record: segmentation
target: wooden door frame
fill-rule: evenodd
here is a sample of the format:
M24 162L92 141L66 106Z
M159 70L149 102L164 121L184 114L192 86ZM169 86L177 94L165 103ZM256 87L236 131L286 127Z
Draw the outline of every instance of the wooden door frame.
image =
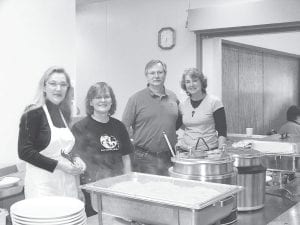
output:
M290 22L292 23L282 24L275 24L263 25L258 28L257 27L257 26L229 28L223 28L210 30L200 31L196 31L194 32L196 36L196 66L201 72L203 69L203 40L208 38L223 37L237 36L250 35L264 34L271 33L279 33L296 31L300 31L300 22Z
M259 51L265 53L270 53L270 54L286 56L290 57L299 58L300 60L300 55L296 54L289 53L281 51L271 49L260 47L255 46L247 44L237 42L228 40L221 39L221 44L226 44L239 47L245 48L250 50Z

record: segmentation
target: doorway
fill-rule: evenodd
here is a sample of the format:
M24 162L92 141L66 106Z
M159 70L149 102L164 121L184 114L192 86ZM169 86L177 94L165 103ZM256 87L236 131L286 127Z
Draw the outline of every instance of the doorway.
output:
M278 130L282 124L286 121L286 111L289 106L293 104L298 105L299 101L299 57L285 53L232 42L222 41L222 98L226 111L228 129L228 133L244 133L247 127L253 127L255 134L267 134L271 129Z

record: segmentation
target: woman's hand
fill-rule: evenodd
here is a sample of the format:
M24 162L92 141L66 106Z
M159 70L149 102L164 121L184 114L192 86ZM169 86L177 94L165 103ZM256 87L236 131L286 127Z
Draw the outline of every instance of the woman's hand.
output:
M223 149L223 146L227 147L226 146L226 137L222 136L219 136L218 141L218 147L219 149Z
M84 161L79 157L74 157L74 160L73 158L75 166L81 169L83 173L86 169L86 165Z
M60 159L58 162L58 163L56 168L65 172L69 174L75 175L79 175L84 172L83 171L80 167L79 167L74 164L73 164L69 161L65 159Z
M131 160L129 155L125 155L123 156L122 157L123 164L124 166L123 171L126 175L126 173L130 173L132 171L131 164Z
M82 190L79 188L78 189L78 196L79 200L82 200L80 201L85 202L85 197Z

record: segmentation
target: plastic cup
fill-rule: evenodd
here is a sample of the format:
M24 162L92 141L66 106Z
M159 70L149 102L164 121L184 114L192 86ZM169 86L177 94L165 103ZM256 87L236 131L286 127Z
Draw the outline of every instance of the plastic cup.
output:
M248 136L252 136L253 134L253 128L246 128L246 135Z

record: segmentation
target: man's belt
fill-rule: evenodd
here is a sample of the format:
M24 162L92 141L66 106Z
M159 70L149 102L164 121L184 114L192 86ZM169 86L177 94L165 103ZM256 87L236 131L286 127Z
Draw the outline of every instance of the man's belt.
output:
M138 151L144 153L146 156L147 154L151 156L158 157L162 155L167 155L171 153L169 151L165 151L157 152L150 151L144 148L139 146L135 146L135 151Z

